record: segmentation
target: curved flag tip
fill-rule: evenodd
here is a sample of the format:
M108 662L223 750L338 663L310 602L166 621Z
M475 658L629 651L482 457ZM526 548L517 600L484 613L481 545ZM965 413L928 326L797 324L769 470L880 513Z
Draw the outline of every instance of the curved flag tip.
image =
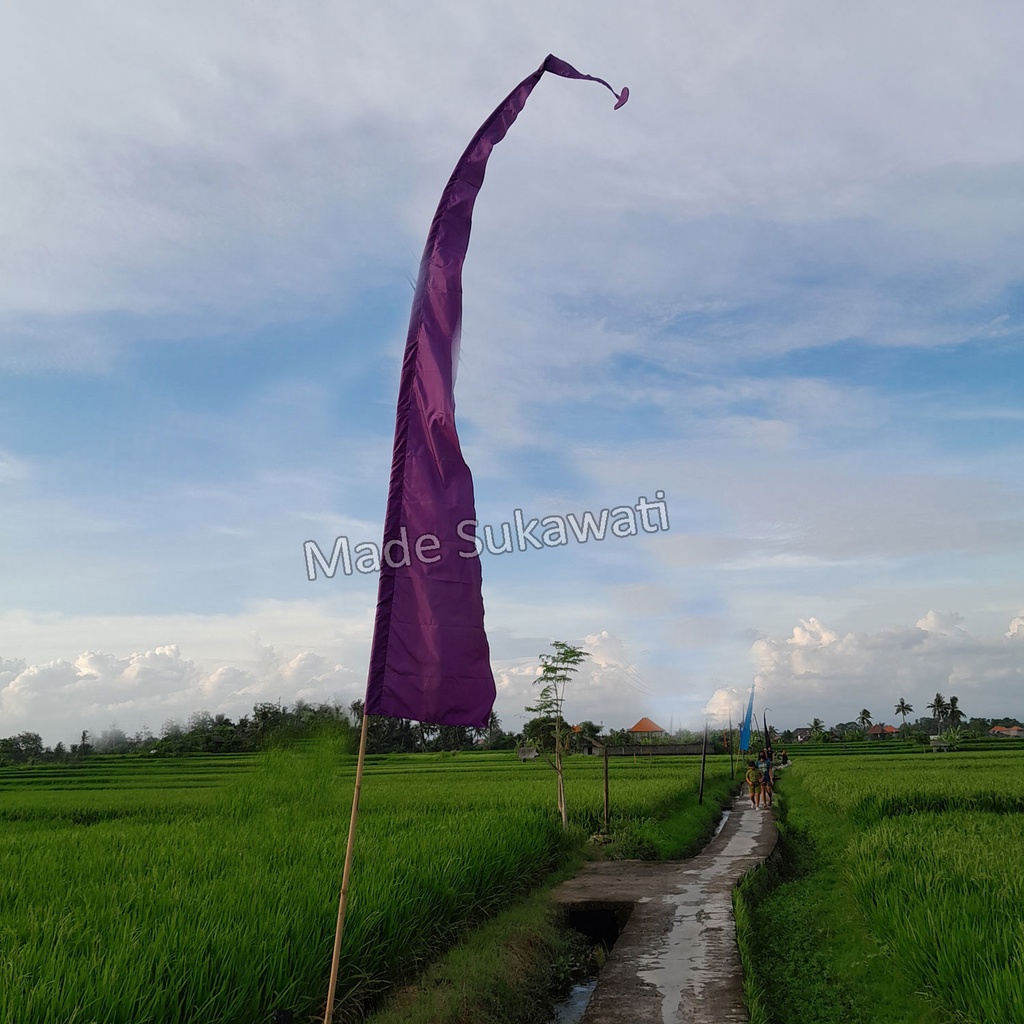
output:
M608 82L601 78L580 73L573 66L549 53L539 70L540 73L547 71L563 77L597 82L605 86L615 96L617 101L613 109L617 110L627 102L629 97L629 88L624 86L620 92L616 92Z

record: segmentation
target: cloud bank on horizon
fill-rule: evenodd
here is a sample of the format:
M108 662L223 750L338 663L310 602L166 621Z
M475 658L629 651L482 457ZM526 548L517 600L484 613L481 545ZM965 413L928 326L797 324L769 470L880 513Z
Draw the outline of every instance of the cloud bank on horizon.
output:
M968 714L1024 716L1024 476L1022 472L1024 259L1024 82L1018 72L1024 13L1006 3L827 6L818 3L619 6L602 2L483 11L462 1L403 11L353 11L342 2L288 13L269 3L180 4L164 10L10 8L0 13L0 57L14 102L0 107L0 230L5 238L0 317L0 735L37 730L48 743L116 725L130 732L200 710L239 716L260 700L352 700L362 696L376 590L373 573L307 580L303 543L380 542L399 366L418 254L441 187L473 131L500 98L550 51L633 94L614 118L598 95L544 81L489 166L466 268L458 418L483 524L625 507L664 491L671 530L484 554L484 596L503 721L516 725L550 639L585 643L592 654L567 711L615 727L646 716L693 727L745 693L755 675L779 724L850 721L865 705L884 721L895 701L955 692Z

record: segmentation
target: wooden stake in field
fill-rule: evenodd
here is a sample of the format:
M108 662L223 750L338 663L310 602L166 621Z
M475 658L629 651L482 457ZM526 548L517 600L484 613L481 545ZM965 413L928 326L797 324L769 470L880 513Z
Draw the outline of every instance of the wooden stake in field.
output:
M603 757L603 785L604 807L604 825L606 832L610 830L610 810L609 787L609 757L607 745L602 745Z
M706 718L704 727L701 763L698 802L701 806L703 802L707 745L707 737L708 727Z
M581 737L586 741L601 748L603 759L603 814L604 828L606 832L609 830L610 824L609 772L608 747L606 743L602 743L594 737L588 736Z
M616 110L628 100L628 89L616 93L607 82L582 73L550 54L540 67L515 87L476 132L451 174L432 220L420 264L400 378L391 471L382 542L379 584L357 769L324 1024L332 1021L369 714L447 725L486 728L496 693L484 623L480 558L466 558L466 543L475 539L463 526L476 522L473 482L455 428L454 384L462 314L462 270L468 250L473 211L492 149L503 139L544 74L600 82L616 96Z

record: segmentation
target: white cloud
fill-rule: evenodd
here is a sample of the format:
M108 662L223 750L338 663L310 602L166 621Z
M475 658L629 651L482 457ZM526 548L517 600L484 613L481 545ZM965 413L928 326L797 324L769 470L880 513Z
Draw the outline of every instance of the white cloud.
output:
M72 662L65 660L26 666L20 662L3 662L0 677L0 708L6 732L42 731L68 741L84 728L94 732L112 724L132 730L171 718L184 719L198 709L237 717L250 711L254 703L282 700L286 705L300 699L311 702L341 699L346 703L360 695L358 675L322 655L306 651L285 658L265 644L259 667L220 666L213 668L183 656L176 643L124 657L86 650Z
M720 687L712 695L703 709L703 714L715 724L727 723L730 719L735 727L741 723L750 694L733 687Z
M957 695L968 716L992 717L1024 714L1021 698L1024 670L1014 639L1019 629L1017 618L1008 633L999 635L975 635L959 624L965 620L957 612L929 612L914 626L895 626L872 632L838 632L810 618L795 627L790 638L759 638L750 650L776 719L798 726L818 716L830 723L853 720L862 706L872 711L879 722L893 719L892 707L900 697L907 699L919 715L926 715L925 705L935 692Z
M964 621L963 616L955 612L948 612L942 613L934 611L929 611L926 616L917 621L916 627L929 633L949 636L960 630L960 623Z
M652 710L652 702L656 699L657 689L639 670L628 645L607 631L603 630L570 642L585 650L589 656L582 662L566 688L564 710L566 719L572 722L587 720L604 723L607 728L619 728L629 725ZM530 716L524 709L536 702L539 689L533 685L541 670L539 658L534 656L512 662L496 660L494 664L497 692L496 709L507 731L519 731ZM540 641L539 653L549 653L546 642Z
M365 687L364 665L373 617L363 611L345 612L345 593L320 601L260 603L243 614L73 618L12 613L0 614L0 643L9 650L16 643L39 660L0 658L0 733L6 735L27 729L41 733L47 742L76 740L83 727L95 733L114 724L131 733L142 726L155 728L169 716L183 720L199 709L236 718L261 701L344 701L360 698ZM141 645L173 634L180 642L138 646L133 654L110 653L131 643Z

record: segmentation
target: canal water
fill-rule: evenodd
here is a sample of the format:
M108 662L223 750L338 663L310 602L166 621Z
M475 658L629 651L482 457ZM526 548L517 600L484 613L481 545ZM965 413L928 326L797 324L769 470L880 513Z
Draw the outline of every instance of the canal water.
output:
M567 997L555 1006L555 1013L550 1024L578 1024L584 1013L597 983L597 975L578 984L574 985Z

